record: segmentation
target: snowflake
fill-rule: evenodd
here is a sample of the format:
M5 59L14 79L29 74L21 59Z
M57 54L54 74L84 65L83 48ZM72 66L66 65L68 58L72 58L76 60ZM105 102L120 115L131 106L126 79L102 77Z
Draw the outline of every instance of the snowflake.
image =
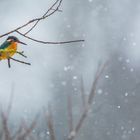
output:
M117 106L118 109L122 108L120 107L122 106Z
M128 95L127 91L125 94L126 98Z
M74 81L75 80L79 78L77 76L73 76Z
M105 78L108 79L109 77L109 75L105 75Z

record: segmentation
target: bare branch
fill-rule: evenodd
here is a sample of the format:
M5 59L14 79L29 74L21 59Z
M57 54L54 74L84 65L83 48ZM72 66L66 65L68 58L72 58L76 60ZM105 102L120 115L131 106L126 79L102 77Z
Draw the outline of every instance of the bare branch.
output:
M54 126L52 112L51 107L52 106L48 105L48 109L47 118L47 122L50 135L50 140L55 140L56 138L55 137Z
M106 63L105 62L103 66L99 66L97 69L96 75L94 81L92 85L91 91L88 98L88 104L91 105L93 101L95 94L96 86L100 77L108 63L108 60Z
M23 123L23 127L27 132L28 128L28 127L25 121ZM30 135L28 136L30 139L31 140L35 140L35 138L30 132Z
M84 40L74 40L68 41L64 41L60 42L62 41L58 42L53 42L43 41L35 39L23 34L24 33L22 33L18 31L16 31L17 33L26 38L33 41L44 44L64 44L73 43L80 42L84 42Z
M85 92L83 80L82 76L81 78L81 95L83 108L84 110L86 106L86 101Z
M5 140L12 140L12 136L11 136L8 124L8 121L12 107L13 100L14 90L14 85L12 84L11 94L10 97L8 105L6 112L3 112L1 109L1 115L3 127L2 133L3 131L5 138Z
M2 111L1 114L2 121L3 127L3 131L5 138L5 140L11 140L11 136L10 131L8 125L8 119L6 114Z
M55 13L57 11L61 4L62 0L58 0L47 10L48 11L44 13L46 14L42 14L44 15L38 18L33 19L27 22L21 26L18 27L4 34L0 35L0 39L1 38L15 32L33 23L35 23L47 18L48 17ZM52 13L48 14L51 10L58 2L59 2L59 3L56 9L51 12ZM26 32L25 34L27 34Z
M16 53L17 53L25 58L26 58L28 57L23 54L24 52L25 51L20 52L16 51Z
M8 67L10 68L11 67L10 60L8 57L7 61L8 59Z
M56 0L56 1L46 12L43 16L44 17L48 17L53 14L58 10L59 10L59 8L62 2L62 0ZM49 13L54 7L57 3L58 3L58 4L57 8L53 9L55 10L49 14Z
M74 130L69 134L67 139L69 140L73 140L76 136L83 124L83 123L87 116L90 108L92 104L94 97L96 89L97 84L100 77L104 70L106 66L106 62L101 68L99 67L97 71L95 76L95 80L93 82L92 86L88 99L88 104L87 102L86 107L83 112Z
M62 0L56 0L53 4L41 17L33 19L24 24L23 25L16 28L4 34L0 35L0 39L1 38L10 34L16 32L22 36L28 39L39 43L46 44L60 44L73 43L78 42L82 42L85 40L79 40L63 41L55 42L43 41L36 39L35 39L31 37L26 35L29 33L37 26L39 22L43 20L52 15L58 11L62 11L60 10L59 9L62 3ZM28 26L28 25L32 24L34 25L24 33L23 34L20 30L23 28Z
M37 123L38 115L37 115L29 127L25 129L25 132L19 136L18 136L17 140L25 140L25 138L27 138L33 130L35 127Z
M16 58L9 57L9 59L13 60L20 63L28 65L32 65L31 64L26 62L15 59Z
M72 103L71 94L70 94L68 95L67 96L68 110L68 120L69 128L69 132L73 131L73 118L72 107Z
M23 128L23 124L22 123L24 122L22 122L18 129L12 137L11 139L14 140L20 135L21 135Z
M46 12L41 18L37 20L33 26L25 33L23 34L26 35L34 29L41 20L47 18L47 17L52 15L53 14L57 11L58 11L60 6L62 2L62 0L56 0L56 1ZM56 9L53 9L54 7L58 2L59 2L59 3ZM54 11L52 12L48 15L48 13L52 10Z

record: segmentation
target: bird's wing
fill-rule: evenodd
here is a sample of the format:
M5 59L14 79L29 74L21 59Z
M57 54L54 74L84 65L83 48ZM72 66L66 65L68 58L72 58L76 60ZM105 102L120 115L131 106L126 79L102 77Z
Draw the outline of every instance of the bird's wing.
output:
M1 46L0 44L0 49L5 49L12 43L5 41Z

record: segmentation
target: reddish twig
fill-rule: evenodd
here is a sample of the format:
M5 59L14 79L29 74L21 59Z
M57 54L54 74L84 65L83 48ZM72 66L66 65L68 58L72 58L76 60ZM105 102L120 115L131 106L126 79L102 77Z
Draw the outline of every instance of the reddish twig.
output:
M48 111L46 119L47 117L47 123L50 135L50 140L55 140L56 138L55 137L54 126L53 119L52 110L50 105L48 105Z
M81 116L78 122L73 131L70 132L67 139L69 140L73 140L76 136L83 124L83 123L87 116L90 108L92 104L95 94L96 88L98 81L106 66L106 62L101 68L99 67L95 76L95 79L94 79L90 93L88 97L88 103L87 101L86 106L82 114L81 115Z
M11 140L15 140L17 138L21 135L23 129L23 125L21 124L18 129L12 137Z
M85 92L83 80L83 78L81 78L81 92L82 104L84 110L86 106L86 101Z
M11 140L11 136L10 131L8 125L8 118L6 114L2 111L1 113L2 123L3 127L3 131L5 139L6 140Z
M37 123L38 115L37 115L28 128L26 128L26 130L24 126L25 131L24 133L19 136L18 136L17 140L25 140L25 138L26 138L31 134L29 133L33 133L32 132L35 127ZM25 122L24 121L24 123L25 123Z
M72 94L68 95L67 96L68 100L67 98L68 108L68 120L69 128L69 132L73 131L73 119L72 106L72 102L71 95Z

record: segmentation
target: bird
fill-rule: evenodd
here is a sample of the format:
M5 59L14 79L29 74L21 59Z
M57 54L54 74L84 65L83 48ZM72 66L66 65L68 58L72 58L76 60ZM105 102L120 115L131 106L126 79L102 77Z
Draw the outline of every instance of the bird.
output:
M19 40L17 37L13 36L8 36L8 39L7 37L6 41L3 42L0 46L0 60L4 60L7 59L8 61L8 65L10 69L11 65L10 67L10 61L11 59L18 62L30 65L30 63L29 63L15 59L15 58L12 57L17 53L24 57L27 57L22 53L24 52L19 52L18 49L18 45L19 43L24 45L28 45L27 44Z

